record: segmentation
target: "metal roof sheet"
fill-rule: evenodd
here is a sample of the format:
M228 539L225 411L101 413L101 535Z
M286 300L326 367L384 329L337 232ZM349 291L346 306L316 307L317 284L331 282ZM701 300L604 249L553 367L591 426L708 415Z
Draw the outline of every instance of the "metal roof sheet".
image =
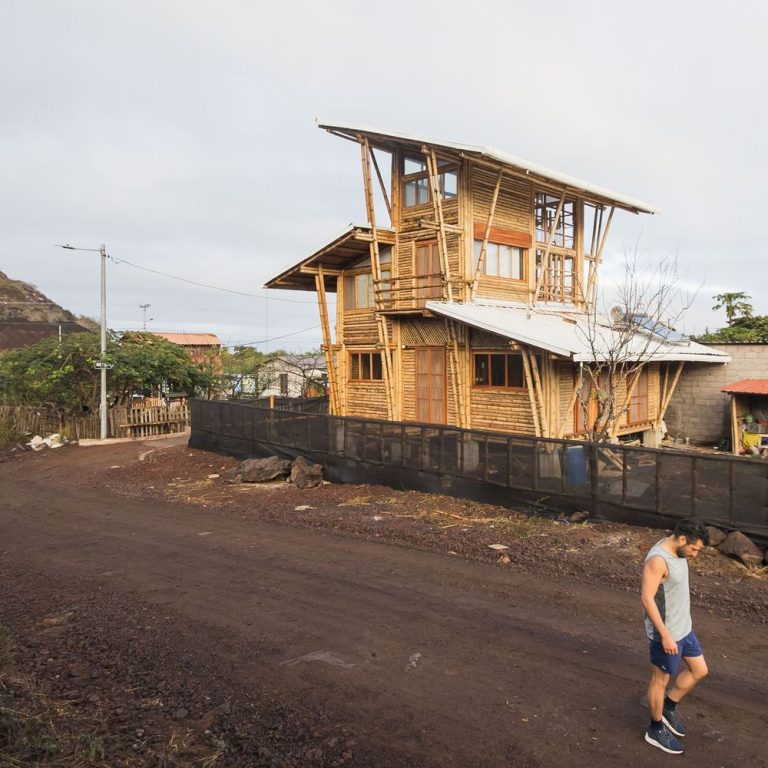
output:
M576 362L605 361L618 345L625 344L627 360L651 362L670 362L679 361L725 363L731 358L725 353L691 341L684 343L668 343L657 336L639 331L631 332L627 339L620 338L628 333L612 326L607 319L592 323L584 311L574 307L556 307L538 305L532 308L520 303L505 303L487 300L463 303L428 301L425 307L434 313L489 332L569 358Z
M721 392L727 393L740 394L768 395L768 379L744 379L721 388Z
M357 135L364 135L373 140L407 143L439 147L467 155L485 158L521 171L591 195L630 211L652 214L660 213L659 209L649 204L585 181L564 173L540 165L489 146L464 144L435 138L359 125L345 123L318 121L318 127L356 141Z

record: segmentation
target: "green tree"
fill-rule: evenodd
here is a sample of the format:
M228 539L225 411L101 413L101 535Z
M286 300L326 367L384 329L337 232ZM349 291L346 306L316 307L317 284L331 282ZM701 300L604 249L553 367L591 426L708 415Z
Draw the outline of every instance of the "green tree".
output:
M743 292L728 292L712 296L716 303L713 307L714 311L724 308L726 313L727 323L731 327L737 319L742 317L747 318L752 317L753 307L749 302L750 296Z
M86 332L65 335L60 342L55 338L45 340L32 346L8 351L0 355L0 397L5 403L50 407L64 413L98 412L100 375L93 365L100 357L99 333ZM187 391L191 396L214 388L215 378L211 373L193 362L184 349L160 337L145 333L115 334L110 332L107 346L107 361L113 364L107 375L109 405L128 403L133 394L169 388Z
M751 315L736 318L731 325L697 336L694 340L703 343L768 343L768 316L762 315Z

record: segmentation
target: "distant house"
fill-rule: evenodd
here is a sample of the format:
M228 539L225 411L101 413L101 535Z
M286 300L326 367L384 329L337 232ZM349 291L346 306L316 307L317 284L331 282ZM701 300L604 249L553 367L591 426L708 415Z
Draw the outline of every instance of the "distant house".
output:
M220 354L223 345L215 334L207 333L190 333L153 331L152 333L184 348L195 363L204 363L216 360L220 364Z
M327 370L323 354L319 352L314 354L306 354L286 355L274 358L263 365L262 372L264 388L261 394L262 397L274 396L299 398L304 397L317 397L325 394L327 389Z

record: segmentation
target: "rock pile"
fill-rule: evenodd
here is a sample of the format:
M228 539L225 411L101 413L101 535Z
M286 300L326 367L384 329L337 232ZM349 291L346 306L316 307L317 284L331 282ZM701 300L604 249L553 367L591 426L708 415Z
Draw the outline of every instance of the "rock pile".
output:
M321 485L323 481L323 465L312 463L302 456L298 456L293 462L274 456L265 458L257 459L247 459L223 476L226 481L233 484L246 483L258 483L276 480L287 480L299 488L313 488Z
M752 540L739 531L732 531L728 534L717 528L708 525L710 546L717 548L720 552L737 560L748 567L760 567L768 564L768 549L764 554Z

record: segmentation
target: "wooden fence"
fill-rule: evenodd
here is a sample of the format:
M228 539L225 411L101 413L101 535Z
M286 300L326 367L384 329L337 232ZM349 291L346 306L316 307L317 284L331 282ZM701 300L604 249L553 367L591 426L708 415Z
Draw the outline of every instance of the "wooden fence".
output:
M23 435L38 435L45 436L55 433L60 433L73 440L86 439L95 439L100 437L100 415L66 415L51 410L20 406L0 405L0 421L7 423L13 430ZM109 437L130 437L143 438L151 436L184 432L189 425L189 405L176 406L117 406L109 409L107 423Z

